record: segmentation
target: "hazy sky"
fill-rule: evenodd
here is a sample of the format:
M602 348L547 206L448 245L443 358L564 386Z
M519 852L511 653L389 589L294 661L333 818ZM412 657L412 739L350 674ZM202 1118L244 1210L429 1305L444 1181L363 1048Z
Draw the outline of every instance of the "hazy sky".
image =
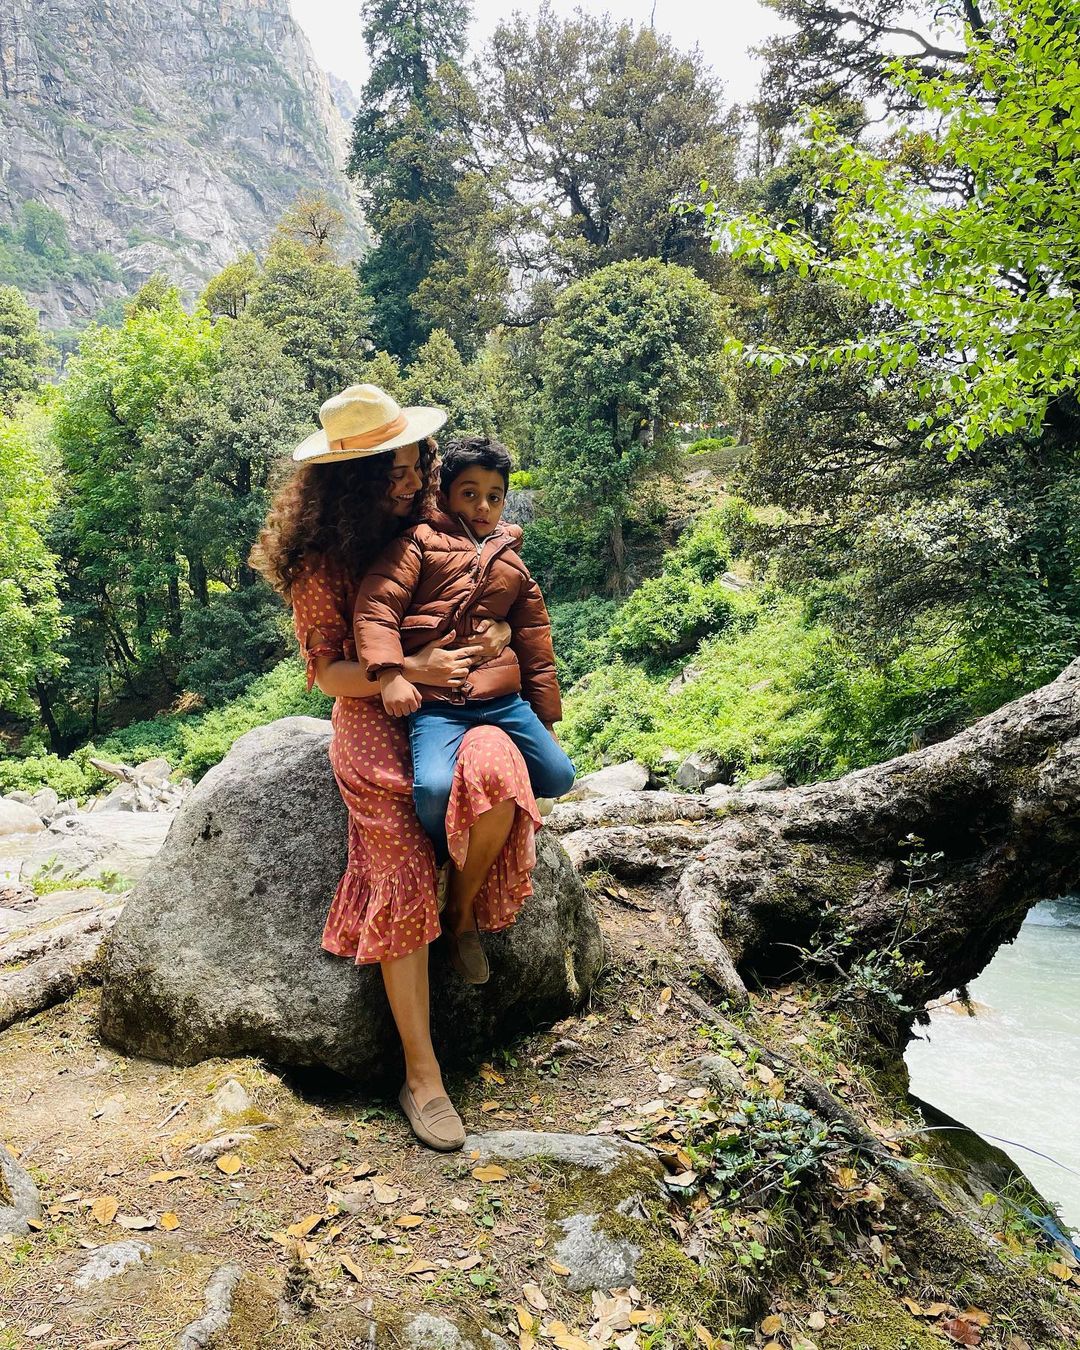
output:
M746 49L781 27L774 13L753 0L655 0L655 27L669 34L680 48L687 49L696 44L725 86L729 101L747 101L755 92L757 81L756 62ZM360 0L290 0L293 13L308 35L320 64L359 90L366 77L366 60L359 14ZM472 50L480 46L502 18L515 10L535 13L540 0L473 0ZM598 13L605 12L640 23L647 23L654 8L654 0L551 0L557 13L568 14L578 7Z

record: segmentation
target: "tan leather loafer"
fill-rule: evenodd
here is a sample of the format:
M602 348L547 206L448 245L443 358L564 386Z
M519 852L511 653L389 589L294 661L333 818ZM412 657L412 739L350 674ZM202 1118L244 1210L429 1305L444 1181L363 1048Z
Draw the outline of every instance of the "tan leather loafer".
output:
M488 981L490 974L489 965L481 943L478 931L475 928L458 936L449 930L446 934L451 962L454 968L465 982L475 985L482 985Z
M440 914L445 910L449 895L449 887L451 871L453 865L451 861L447 861L437 869L436 878L436 889L437 909Z
M466 1137L463 1122L447 1096L442 1095L431 1099L421 1108L417 1107L406 1083L399 1094L400 1105L417 1139L426 1146L436 1151L454 1151L462 1148Z

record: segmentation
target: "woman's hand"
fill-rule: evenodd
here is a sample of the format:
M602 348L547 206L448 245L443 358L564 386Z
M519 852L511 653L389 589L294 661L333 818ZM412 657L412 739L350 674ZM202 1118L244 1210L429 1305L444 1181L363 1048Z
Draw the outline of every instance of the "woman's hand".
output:
M441 688L459 689L464 685L472 667L482 659L483 646L473 645L454 650L449 649L456 636L453 631L441 638L430 643L413 656L405 659L405 674L412 683Z
M418 691L405 677L400 670L390 670L380 674L379 679L382 701L385 711L392 717L403 717L417 710L422 705L422 698Z
M509 644L512 636L512 630L505 621L489 620L480 621L475 628L475 636L482 654L478 665L500 656Z

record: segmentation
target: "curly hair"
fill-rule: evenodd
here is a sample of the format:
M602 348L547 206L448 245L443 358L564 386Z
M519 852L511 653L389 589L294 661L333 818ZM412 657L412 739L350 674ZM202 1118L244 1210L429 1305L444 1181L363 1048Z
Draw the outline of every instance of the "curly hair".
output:
M403 529L422 518L434 502L437 444L431 439L419 442L419 473L423 484L408 518L394 517L388 506L394 455L389 452L335 462L300 465L276 491L265 524L249 554L249 564L289 603L293 584L311 555L320 555L340 561L347 573L358 580L379 552Z

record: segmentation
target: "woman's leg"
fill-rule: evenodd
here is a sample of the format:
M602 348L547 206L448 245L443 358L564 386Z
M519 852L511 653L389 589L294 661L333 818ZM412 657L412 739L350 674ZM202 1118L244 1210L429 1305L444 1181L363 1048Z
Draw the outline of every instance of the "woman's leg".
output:
M431 1037L428 962L428 945L404 957L380 962L387 996L404 1051L408 1087L418 1107L422 1108L431 1099L445 1094L440 1067L434 1053Z
M451 876L447 920L453 932L460 935L474 928L474 901L491 867L509 838L517 809L517 802L511 798L498 804L477 818L469 833L469 842L465 862L460 870L455 869Z

